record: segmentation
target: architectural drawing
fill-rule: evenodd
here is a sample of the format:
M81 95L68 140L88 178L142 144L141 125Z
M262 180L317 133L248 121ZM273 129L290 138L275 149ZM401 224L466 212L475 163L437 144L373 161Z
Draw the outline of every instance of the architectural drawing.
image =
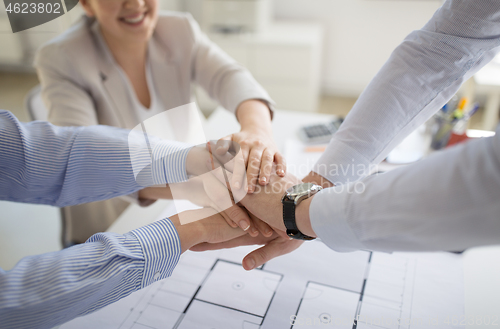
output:
M337 253L332 251L319 241L305 243L294 252L274 259L258 269L246 272L241 265L242 258L255 247L247 247L199 253L185 252L170 278L158 282L94 313L74 320L60 327L62 329L98 328L123 329L245 329L317 328L384 329L429 328L428 323L407 325L402 319L426 319L435 314L463 315L463 291L456 287L463 287L460 256L447 253L423 254L394 253L390 254L365 252ZM438 328L454 328L442 322L447 319L440 319Z

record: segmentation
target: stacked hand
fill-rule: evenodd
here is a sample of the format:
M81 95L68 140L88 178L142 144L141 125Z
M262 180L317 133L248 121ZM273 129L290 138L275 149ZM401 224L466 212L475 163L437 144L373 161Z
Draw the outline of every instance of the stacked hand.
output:
M251 270L278 256L286 254L298 248L302 243L302 241L296 240L292 240L286 235L283 220L281 199L286 190L291 187L302 182L293 175L288 174L284 177L280 177L275 174L271 174L267 185L261 186L257 185L253 194L247 194L241 199L240 204L246 208L255 226L261 231L260 227L269 225L274 231L273 235L253 237L247 235L236 238L232 240L219 243L203 243L190 248L194 251L199 251L229 248L244 245L263 244L264 246L252 252L245 257L243 261L244 269ZM232 193L238 195L246 190L245 184L237 184L240 180L235 178L236 166L241 165L236 158L225 165L226 172L218 171L212 171L213 176L218 180L211 182L220 186L224 187L228 186Z
M237 227L235 228L229 226L221 214L214 214L207 217L207 208L202 208L202 209L186 211L170 217L177 230L181 244L181 253L196 245L199 245L204 243L215 244L231 240L244 235L249 236L244 231ZM185 216L202 220L196 220L187 224L181 224L180 219L181 216Z
M276 231L269 237L262 236L254 237L247 235L243 235L233 239L224 242L214 243L206 242L195 245L189 249L193 251L202 251L224 249L247 245L264 245L250 253L242 260L243 267L247 270L251 270L259 266L260 266L274 258L291 252L298 248L303 242L303 241L291 239L280 231Z
M247 255L243 261L244 268L249 270L259 266L275 257L291 252L301 245L302 241L292 240L286 235L283 221L281 199L286 189L302 182L292 175L286 175L286 166L284 158L278 151L272 137L269 110L266 104L256 100L251 100L241 103L237 110L237 117L242 126L241 131L223 138L216 143L212 143L207 146L207 151L214 157L204 163L205 167L210 170L211 178L204 176L203 182L206 193L211 200L208 204L217 209L224 209L224 198L215 201L214 195L222 196L224 191L230 190L234 201L238 204L246 207L252 227L260 231L261 235L243 235L231 240L218 243L205 242L192 247L193 251L200 251L234 247L242 245L263 244L264 246ZM223 164L223 168L217 170L221 166L214 165L213 158ZM237 155L228 159L228 154ZM230 226L235 226L229 221Z
M172 218L178 230L183 250L203 251L255 244L264 245L246 256L243 261L244 268L248 270L255 268L276 257L293 251L301 245L302 241L290 239L286 234L283 219L281 199L287 189L302 182L297 177L286 173L285 161L278 151L271 134L269 108L260 101L252 100L241 103L237 111L237 116L242 126L242 130L215 142L211 142L202 147L195 147L190 151L186 160L186 171L191 177L188 182L169 185L170 198L179 199L187 199L204 208L194 211L181 213ZM257 114L267 119L261 122L255 121L256 116L250 113ZM306 177L310 182L315 181L317 177ZM154 199L154 194L146 197ZM312 231L309 224L308 231Z
M241 125L241 131L225 137L218 141L214 149L215 154L224 154L230 150L231 142L238 144L241 149L241 154L242 166L235 167L234 173L238 180L242 179L245 175L246 169L246 183L248 193L253 193L258 184L265 185L269 182L270 176L272 171L273 163L276 163L275 173L282 177L286 174L286 166L284 157L280 154L273 140L271 125L271 114L268 105L264 102L257 100L248 100L241 103L236 110L236 115Z
M215 172L222 174L222 164L235 159L235 155L228 153L221 155L214 154L204 145L191 148L186 160L186 170L188 175L191 176L186 182L171 184L165 186L149 187L140 191L138 196L142 199L148 199L152 200L161 199L188 200L199 206L203 207L206 210L197 212L197 216L193 216L182 213L178 215L180 224L185 224L189 222L196 221L216 214L220 214L232 228L239 227L253 237L259 235L259 232L265 236L270 236L273 231L268 225L260 221L256 224L242 208L235 204L226 186L221 184L212 173ZM215 145L214 141L211 145Z

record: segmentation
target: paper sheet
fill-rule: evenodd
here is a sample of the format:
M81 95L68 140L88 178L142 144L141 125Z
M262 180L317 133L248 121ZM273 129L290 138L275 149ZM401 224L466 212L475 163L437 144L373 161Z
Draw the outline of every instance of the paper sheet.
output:
M171 278L158 282L97 312L71 321L60 328L117 328L190 329L205 328L210 329L261 328L265 329L288 328L380 328L454 328L451 319L464 317L463 276L461 256L446 253L424 254L397 253L393 254L372 253L368 252L337 253L330 250L320 242L308 242L291 254L272 260L259 269L247 272L242 269L241 260L253 247L246 247L201 253L185 252ZM354 319L358 323L353 327Z

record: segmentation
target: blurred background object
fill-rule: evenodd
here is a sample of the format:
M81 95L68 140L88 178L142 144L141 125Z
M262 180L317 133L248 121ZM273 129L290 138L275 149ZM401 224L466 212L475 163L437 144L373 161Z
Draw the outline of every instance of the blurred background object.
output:
M498 122L500 102L500 55L497 55L491 62L487 64L478 72L474 76L469 85L470 94L476 97L483 97L484 109L482 119L482 124L481 128L485 130L494 130Z
M70 27L83 13L80 7L78 6L69 12L54 20L30 29L16 33L12 33L5 7L1 4L0 9L0 71L28 72L34 72L32 64L36 50L43 44L60 34Z
M270 9L270 0L248 0L244 1L240 0L203 0L202 9L203 14L199 23L206 31L213 32L229 33L233 32L250 32L252 33L265 31L271 18Z

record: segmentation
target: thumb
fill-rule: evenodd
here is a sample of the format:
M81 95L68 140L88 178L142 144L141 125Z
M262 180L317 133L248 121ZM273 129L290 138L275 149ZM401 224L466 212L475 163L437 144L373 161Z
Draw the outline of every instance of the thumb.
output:
M213 170L210 168L210 173L225 187L232 192L233 198L236 203L240 202L247 194L246 188L246 184L240 185L235 186L233 178L234 174L222 167L217 168ZM207 167L211 166L207 161Z
M232 135L228 135L218 140L214 146L213 151L219 155L223 155L229 151L232 141Z
M303 242L299 240L290 240L278 237L262 247L255 250L250 253L243 259L242 263L245 270L251 270L259 266L260 266L274 258L291 252L299 247Z

